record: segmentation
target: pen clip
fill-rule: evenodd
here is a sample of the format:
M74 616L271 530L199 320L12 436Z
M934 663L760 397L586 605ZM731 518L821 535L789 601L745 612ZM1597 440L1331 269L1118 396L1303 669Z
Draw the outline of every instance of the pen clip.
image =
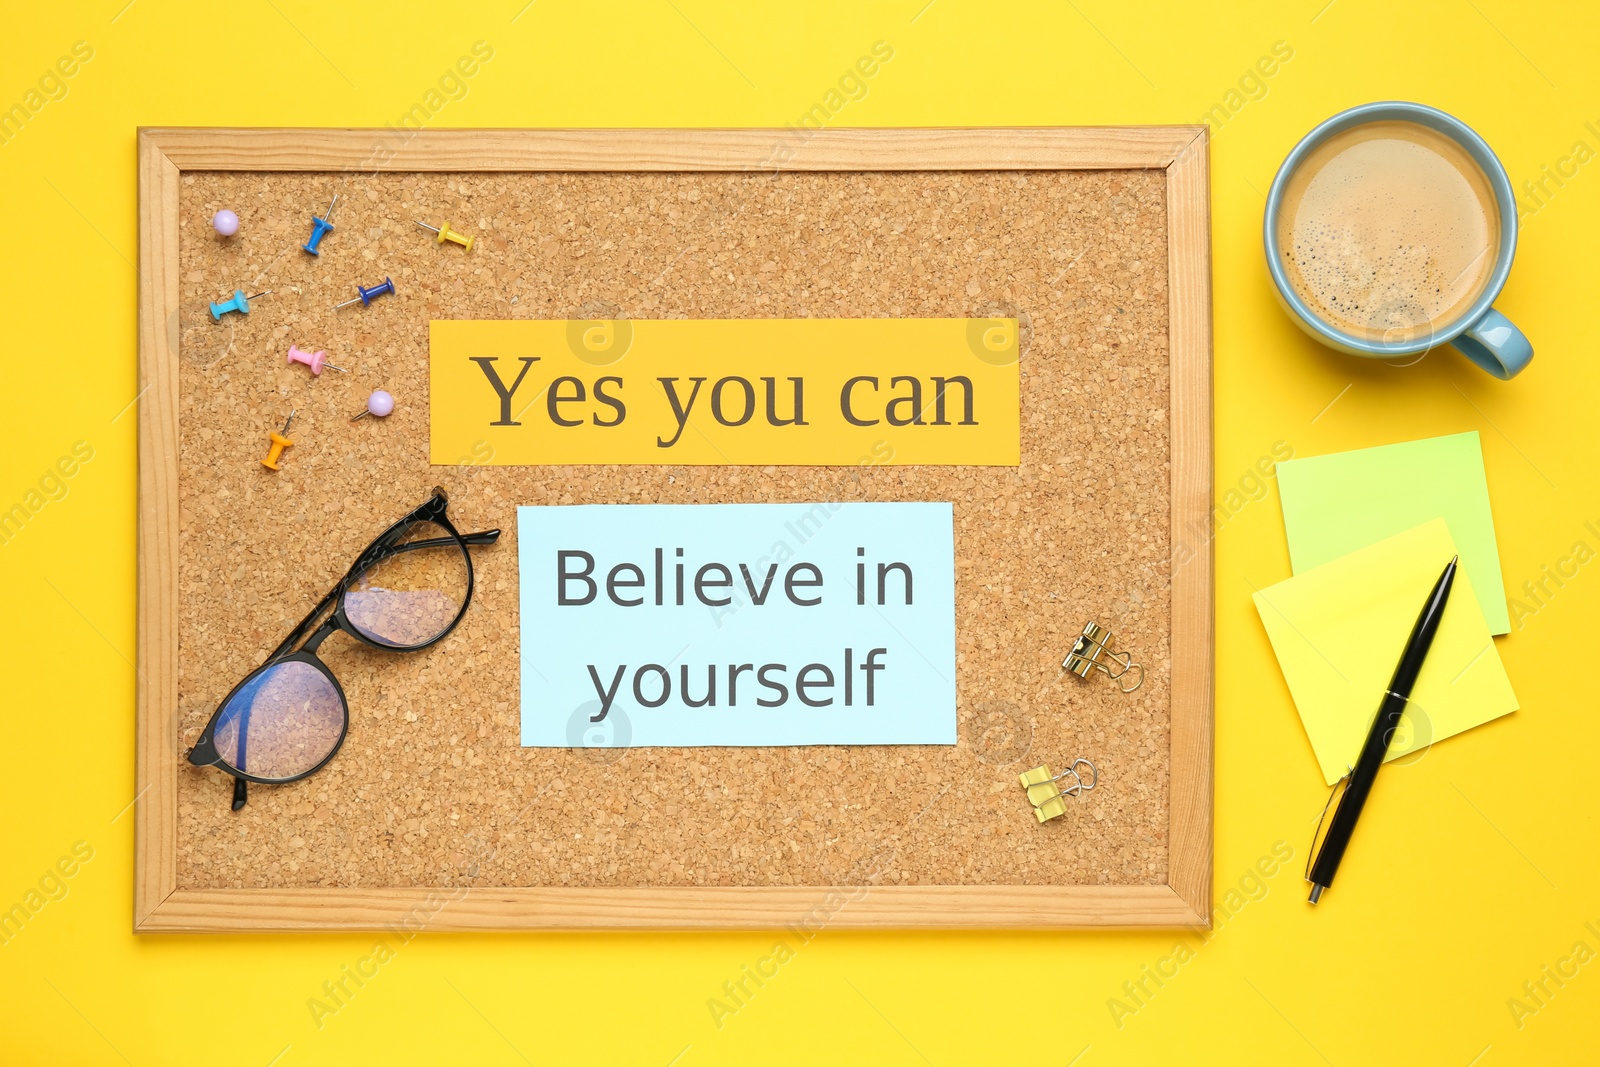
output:
M1318 840L1321 833L1326 816L1341 786L1347 785L1353 772L1353 768L1347 765L1347 774L1335 782L1320 815L1307 856L1304 877L1307 882L1311 881L1311 871L1314 864L1318 849Z

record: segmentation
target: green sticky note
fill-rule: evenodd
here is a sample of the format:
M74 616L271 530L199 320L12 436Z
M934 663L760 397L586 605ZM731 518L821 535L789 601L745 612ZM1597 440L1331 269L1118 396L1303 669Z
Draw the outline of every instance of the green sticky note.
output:
M1297 575L1354 551L1437 518L1443 518L1460 553L1462 569L1469 574L1491 634L1508 634L1510 626L1478 432L1472 432L1282 462L1276 467L1293 573Z
M1253 597L1325 779L1331 786L1356 759L1422 606L1447 562L1459 551L1444 520L1437 519L1261 590ZM1400 727L1391 739L1387 759L1396 758L1516 710L1518 704L1473 592L1470 575L1459 570L1435 638L1414 686Z

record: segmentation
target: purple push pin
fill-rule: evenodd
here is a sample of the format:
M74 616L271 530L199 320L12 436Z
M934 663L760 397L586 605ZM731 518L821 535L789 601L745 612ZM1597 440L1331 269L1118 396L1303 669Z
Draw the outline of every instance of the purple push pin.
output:
M238 231L240 223L237 215L234 211L227 209L220 209L214 215L212 224L216 232L223 237L229 237L235 235Z
M374 390L369 397L366 410L354 417L350 421L358 421L370 414L379 418L388 416L394 409L394 400L391 394L383 390Z

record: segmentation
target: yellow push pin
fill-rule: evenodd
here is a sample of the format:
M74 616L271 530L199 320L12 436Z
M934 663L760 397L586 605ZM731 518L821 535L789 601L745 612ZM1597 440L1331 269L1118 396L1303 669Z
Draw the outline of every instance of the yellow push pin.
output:
M294 442L286 436L296 412L292 410L281 432L275 431L270 432L270 446L268 456L260 462L268 469L275 471L280 469L277 464L285 449L292 446Z
M442 243L450 241L462 246L465 250L470 251L475 238L462 235L452 230L448 221L443 222L439 228L417 220L413 220L420 226L437 234L437 243Z

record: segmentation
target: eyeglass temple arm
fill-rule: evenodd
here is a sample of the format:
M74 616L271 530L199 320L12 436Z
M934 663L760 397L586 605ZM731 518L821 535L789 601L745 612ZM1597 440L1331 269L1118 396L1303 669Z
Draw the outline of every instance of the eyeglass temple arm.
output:
M446 546L454 543L454 538L433 538L419 541L409 542L375 551L371 555L391 555L413 550ZM502 533L499 529L488 530L459 535L461 542L470 546L485 546L495 543ZM363 569L368 560L363 558L353 570Z
M455 543L453 538L433 538L381 549L370 550L361 555L346 573L309 613L304 617L268 657L267 662L292 651L307 634L318 618L330 608L341 592L379 557L420 549L440 547ZM470 546L484 546L494 544L502 534L498 528L459 535L461 542Z
M374 546L364 553L346 576L347 581L358 572L369 566L374 559L420 549L440 547L455 543L455 538L434 538L382 547ZM502 533L499 529L488 530L459 535L461 542L470 546L485 546L495 543Z

